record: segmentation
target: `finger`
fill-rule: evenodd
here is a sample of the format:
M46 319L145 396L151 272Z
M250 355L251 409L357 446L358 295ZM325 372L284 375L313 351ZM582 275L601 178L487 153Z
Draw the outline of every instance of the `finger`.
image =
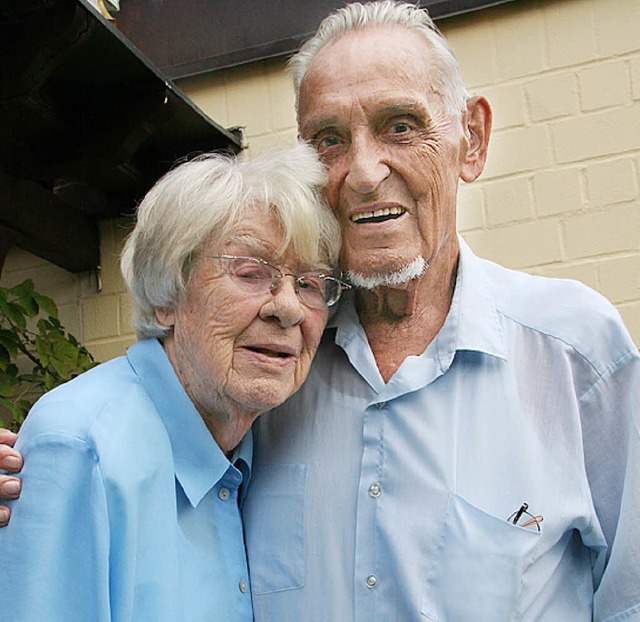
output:
M21 471L23 464L23 458L17 451L5 445L0 445L0 470L3 470L15 473Z
M7 445L13 447L17 439L17 434L14 433L7 429L0 427L0 444Z
M13 499L17 498L20 494L21 490L21 482L19 479L8 476L0 475L0 499Z
M10 511L7 507L1 506L0 507L0 527L3 527L7 525L9 521L10 515Z

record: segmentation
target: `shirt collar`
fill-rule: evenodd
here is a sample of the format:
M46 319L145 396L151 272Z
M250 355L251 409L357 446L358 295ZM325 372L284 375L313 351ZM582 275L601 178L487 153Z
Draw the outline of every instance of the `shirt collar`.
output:
M161 344L155 339L144 339L135 344L127 351L127 358L152 401L167 430L172 446L176 477L193 507L197 506L207 492L223 478L229 469L236 470L212 437L203 420L182 386ZM249 477L253 446L251 432L249 431L236 450L232 461L237 466L242 479Z
M457 332L454 349L476 351L503 359L507 359L507 350L499 314L497 310L491 283L483 268L483 260L477 258L463 239L459 235L460 255L453 302L446 324L453 313L457 314L456 323Z

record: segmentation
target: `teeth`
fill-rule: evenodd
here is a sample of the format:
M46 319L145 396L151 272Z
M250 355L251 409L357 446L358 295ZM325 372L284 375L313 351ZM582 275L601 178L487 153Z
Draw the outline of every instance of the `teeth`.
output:
M378 209L373 211L359 213L352 216L352 222L358 222L364 220L389 216L394 216L401 215L404 211L403 209L397 206L393 206L395 207Z

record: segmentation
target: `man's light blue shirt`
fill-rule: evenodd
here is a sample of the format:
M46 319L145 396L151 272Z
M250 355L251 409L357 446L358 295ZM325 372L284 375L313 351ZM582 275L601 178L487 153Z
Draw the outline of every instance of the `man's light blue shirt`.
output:
M238 448L232 465L213 439L179 381L159 342L147 339L132 346L126 355L102 365L44 396L33 409L21 431L17 448L25 455L24 492L19 502L13 505L11 525L0 532L0 619L4 622L212 622L252 622L251 600L238 498L250 475L252 440L249 434Z
M304 387L282 406L258 420L254 427L256 446L252 478L244 509L256 622L507 622L569 622L640 620L640 358L615 309L600 296L577 282L545 279L515 272L477 258L463 242L452 306L442 330L422 355L409 357L386 385L382 380L351 300L342 306L327 332ZM544 517L540 527L515 525L506 520L525 503L530 513Z

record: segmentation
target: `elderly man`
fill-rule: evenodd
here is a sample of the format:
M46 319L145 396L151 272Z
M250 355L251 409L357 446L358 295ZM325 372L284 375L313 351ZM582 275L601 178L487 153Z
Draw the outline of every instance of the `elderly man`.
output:
M358 289L330 322L306 383L293 398L257 422L253 477L244 512L256 622L344 622L640 620L640 540L636 517L640 501L638 394L640 358L612 305L578 283L548 280L509 271L474 256L455 231L458 180L473 182L484 168L492 116L486 99L467 95L451 50L424 10L391 1L349 5L330 16L292 61L301 136L315 146L330 175L326 193L343 230L342 264Z
M614 308L581 284L519 274L475 257L456 233L456 196L459 179L472 183L484 168L492 116L486 99L466 94L453 54L424 11L387 1L362 5L350 5L328 17L291 63L297 93L300 136L315 146L329 173L326 195L342 227L342 263L358 292L330 322L306 384L293 398L257 422L254 476L244 512L256 622L537 621L640 620L640 482L639 403L640 357Z

